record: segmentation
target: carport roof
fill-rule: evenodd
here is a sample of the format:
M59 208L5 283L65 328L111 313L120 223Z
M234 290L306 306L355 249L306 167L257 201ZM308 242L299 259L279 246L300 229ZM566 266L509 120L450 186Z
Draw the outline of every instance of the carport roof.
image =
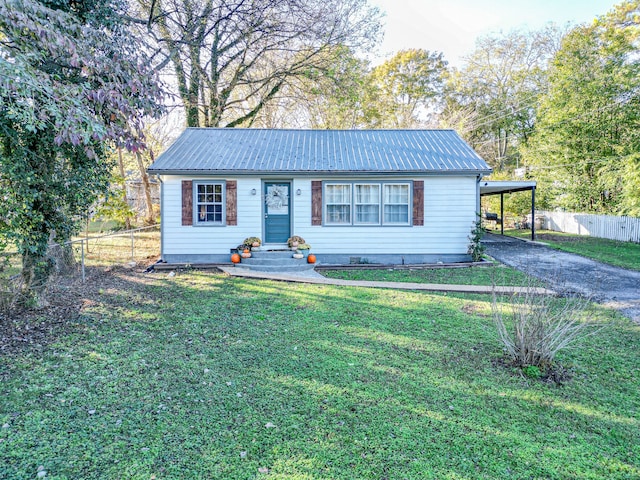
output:
M480 195L483 196L508 193L512 193L522 191L532 190L536 188L536 181L480 181Z

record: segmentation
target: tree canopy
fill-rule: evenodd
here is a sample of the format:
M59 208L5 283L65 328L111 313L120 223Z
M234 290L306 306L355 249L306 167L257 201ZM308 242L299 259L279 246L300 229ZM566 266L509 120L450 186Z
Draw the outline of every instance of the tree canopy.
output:
M445 96L446 107L440 118L441 125L456 129L498 171L516 166L518 157L518 145L527 141L534 127L536 102L546 87L546 67L554 53L562 33L556 27L548 27L538 32L513 31L505 35L480 37L477 42L475 50L465 58L463 68L451 70Z
M437 113L438 106L441 102L447 64L442 53L428 51L421 49L402 50L388 60L373 69L367 79L366 104L366 121L369 127L396 128L414 128L427 125L433 115Z
M157 113L162 94L148 61L142 54L138 44L121 22L124 4L116 2L94 2L15 0L0 0L0 190L2 194L0 205L0 248L11 242L23 257L23 276L26 289L46 278L50 265L46 258L48 242L54 238L59 241L67 240L73 230L77 216L84 214L93 201L108 185L110 166L105 160L105 149L111 144L121 145L131 150L143 148L143 116Z
M523 151L526 161L533 166L535 175L546 181L546 186L555 190L557 205L575 210L640 215L640 58L638 51L640 36L640 1L626 1L592 24L574 28L564 39L551 64L548 93L543 96L537 112L538 123L530 145Z
M343 47L360 50L371 46L379 34L379 12L364 0L211 0L196 2L189 0L139 0L141 23L148 27L154 38L153 44L163 59L158 62L170 64L177 88L178 97L185 109L187 126L220 127L251 126L267 105L274 102L290 84L298 79L314 80L328 75L333 67L333 52Z

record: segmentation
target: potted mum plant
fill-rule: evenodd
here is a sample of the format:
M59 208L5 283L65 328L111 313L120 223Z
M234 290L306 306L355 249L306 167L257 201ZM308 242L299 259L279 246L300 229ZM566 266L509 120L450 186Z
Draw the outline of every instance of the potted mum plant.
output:
M302 253L305 258L308 256L310 251L311 245L307 243L302 243L298 245L297 249L299 253Z
M249 237L244 240L243 244L246 245L250 246L250 249L254 251L259 251L259 249L261 245L261 239L258 237Z
M295 236L290 237L287 242L288 246L293 250L297 250L297 249L300 244L304 244L305 242L304 238L301 237L297 235L293 235Z

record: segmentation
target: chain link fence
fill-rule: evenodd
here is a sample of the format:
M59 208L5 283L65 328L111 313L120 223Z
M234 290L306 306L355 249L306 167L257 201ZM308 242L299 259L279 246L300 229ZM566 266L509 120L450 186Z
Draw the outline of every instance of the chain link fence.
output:
M136 265L140 263L154 263L160 255L160 233L158 225L102 235L88 236L68 242L62 245L51 245L60 251L56 256L54 250L50 248L54 259L61 258L62 271L69 263L76 266L77 272L85 279L87 266L94 266L105 267L122 264Z

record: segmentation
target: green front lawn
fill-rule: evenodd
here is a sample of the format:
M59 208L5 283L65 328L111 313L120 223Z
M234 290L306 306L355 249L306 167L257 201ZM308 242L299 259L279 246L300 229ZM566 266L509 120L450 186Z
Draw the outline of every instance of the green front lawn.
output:
M559 360L574 376L562 386L530 379L503 364L502 350L493 331L488 297L282 283L231 278L210 273L192 272L175 275L113 274L96 279L95 292L85 292L81 318L63 325L54 322L48 340L0 353L0 479L37 478L39 466L47 479L425 479L628 479L640 477L640 328L602 309L598 321L612 323L597 335L586 339L582 347L560 355Z
M439 284L478 285L522 285L527 283L527 275L517 270L498 264L493 265L454 268L400 269L352 269L322 270L321 272L325 277L351 280L424 283Z
M640 271L640 244L631 242L624 242L613 240L548 231L537 231L536 240L546 243L553 248L559 250L577 254L608 264L629 269ZM530 239L530 230L508 230L505 234L522 238Z

